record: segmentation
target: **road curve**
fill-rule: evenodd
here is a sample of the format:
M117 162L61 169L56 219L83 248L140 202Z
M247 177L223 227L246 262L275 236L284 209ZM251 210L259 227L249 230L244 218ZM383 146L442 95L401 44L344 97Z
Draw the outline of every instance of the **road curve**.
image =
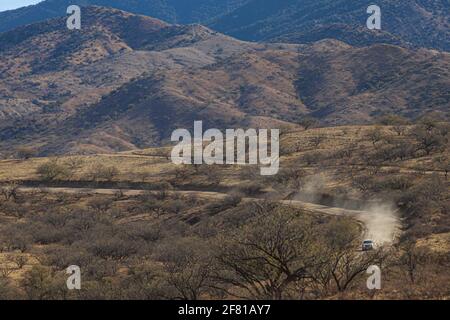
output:
M364 227L364 238L371 239L380 244L388 244L394 242L400 232L400 220L396 211L387 206L370 206L365 210L352 210L344 208L335 207L331 207L295 200L280 200L279 203L304 210L311 213L317 213L336 216L348 216L353 218L360 222ZM151 192L157 193L153 191L134 189L133 190L85 188L61 187L35 188L29 187L21 187L18 191L25 192L40 192L95 195L93 194L104 195L113 195L119 192L126 196L136 196ZM224 199L228 196L226 193L202 191L196 191L183 190L179 191L170 191L167 193L189 196L193 196L207 200L217 200ZM241 201L264 201L263 199L246 197Z

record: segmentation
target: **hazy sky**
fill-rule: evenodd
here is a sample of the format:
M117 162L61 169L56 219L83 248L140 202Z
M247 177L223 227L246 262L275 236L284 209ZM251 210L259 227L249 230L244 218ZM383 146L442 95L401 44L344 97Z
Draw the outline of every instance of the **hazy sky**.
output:
M9 9L14 9L25 6L38 3L44 0L0 0L0 11L11 10Z

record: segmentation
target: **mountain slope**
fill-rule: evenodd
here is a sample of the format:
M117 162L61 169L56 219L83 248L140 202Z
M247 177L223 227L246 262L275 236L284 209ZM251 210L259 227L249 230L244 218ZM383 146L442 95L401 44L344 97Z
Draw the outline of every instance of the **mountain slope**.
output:
M32 140L44 149L54 149L58 142L94 135L107 133L109 141L104 144L107 148L111 147L111 140L116 140L116 149L121 150L132 147L136 144L154 145L167 136L168 127L161 131L164 115L148 119L151 113L147 108L160 105L164 112L174 116L173 108L185 108L183 114L178 114L178 121L171 123L172 127L178 123L188 124L210 102L216 103L227 89L216 83L215 92L209 95L203 90L196 99L190 96L188 84L206 83L198 70L235 57L236 63L245 66L250 63L238 58L242 54L260 50L263 46L242 42L217 33L198 25L187 26L169 25L159 20L130 14L122 11L97 7L90 7L85 10L84 23L86 27L79 31L66 30L64 19L56 19L20 28L0 35L0 134L3 144L19 144L26 140ZM274 78L266 85L279 88L268 91L274 101L284 101L283 95L295 95L295 88L290 78L290 93L286 94ZM203 116L208 119L215 111L220 111L218 122L225 116L229 117L234 99L225 103L216 105ZM264 114L263 108L277 108L266 104L259 110L252 110L251 115L257 117ZM246 112L237 112L235 123L247 119ZM290 50L289 59L296 61L296 48ZM239 91L240 86L237 82L226 87ZM118 124L113 121L118 118L127 119ZM296 115L302 107L301 102L297 102L298 109ZM71 147L66 145L59 150L65 151ZM104 145L96 140L92 145ZM241 83L243 87L253 80ZM140 138L141 130L146 139ZM265 77L268 69L261 72ZM261 68L267 67L261 62ZM36 56L36 49L41 53Z
M376 45L365 47L354 47L335 40L324 40L311 45L265 44L245 42L220 34L200 25L171 25L156 19L101 7L87 7L84 14L85 29L68 31L62 17L0 34L0 151L7 152L20 145L33 145L43 154L66 153L85 153L119 151L165 144L174 128L192 128L193 120L203 120L206 127L226 128L271 127L282 128L299 122L307 115L315 117L325 124L352 124L367 123L384 113L397 113L413 119L430 111L439 111L445 116L450 106L448 91L450 84L450 54L425 49L413 50L391 45Z
M244 40L270 40L274 41L304 43L316 41L327 38L333 38L354 45L366 45L376 43L409 44L416 46L450 50L450 22L448 14L450 7L448 0L414 0L410 1L388 0L381 0L376 3L382 9L382 30L369 32L366 27L366 20L369 16L366 12L369 2L362 0L338 0L334 1L326 0L253 0L230 13L209 24L212 28Z
M299 76L296 84L303 102L307 105L314 116L323 119L330 123L353 123L368 122L382 114L391 113L399 114L407 118L413 119L431 111L437 111L448 114L450 106L450 54L425 49L411 50L391 45L378 44L367 47L355 48L332 40L315 43L304 52L301 58L299 69Z
M78 4L83 6L94 5L109 7L158 18L171 23L201 23L221 32L243 40L300 43L309 43L329 38L360 46L383 43L406 46L424 47L450 51L450 23L448 15L450 4L447 0L413 0L409 1L393 0L379 0L376 4L380 6L382 11L382 31L371 31L366 28L367 8L370 3L364 0L192 0L47 0L33 6L0 13L0 32L7 31L20 26L52 18L65 16L67 7L71 4Z
M39 4L5 12L0 12L0 32L8 31L17 27L42 21L53 18L66 16L67 7L71 5L90 6L94 5L115 8L137 14L140 14L158 18L171 23L195 23L209 19L226 13L240 6L249 0L142 0L45 0Z

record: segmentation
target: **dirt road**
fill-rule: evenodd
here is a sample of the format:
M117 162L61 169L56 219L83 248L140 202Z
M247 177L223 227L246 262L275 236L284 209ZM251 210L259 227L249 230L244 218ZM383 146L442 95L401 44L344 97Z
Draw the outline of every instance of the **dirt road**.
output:
M400 221L395 210L388 206L369 204L366 210L353 210L335 207L331 207L295 200L281 200L280 203L286 205L302 209L308 212L339 216L349 216L361 222L365 229L364 238L371 239L377 243L391 243L395 241L400 231ZM152 191L142 190L103 189L58 187L42 188L21 187L19 190L23 192L44 192L53 193L84 194L113 195L121 191L125 196L136 196ZM227 193L200 191L190 191L169 191L168 194L175 194L187 196L193 196L207 200L219 200L227 197ZM264 201L263 199L253 198L243 198L242 201Z

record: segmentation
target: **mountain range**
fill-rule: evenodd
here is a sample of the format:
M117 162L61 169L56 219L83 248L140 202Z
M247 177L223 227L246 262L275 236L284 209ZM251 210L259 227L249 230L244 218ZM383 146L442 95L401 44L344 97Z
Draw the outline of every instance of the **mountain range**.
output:
M259 43L242 41L198 24L184 25L167 23L160 20L115 9L94 6L83 8L83 26L81 30L67 30L65 18L57 18L21 27L0 34L0 152L7 153L13 147L24 145L36 147L41 154L70 153L95 153L127 150L165 144L175 128L192 128L194 120L203 120L205 127L227 128L246 127L280 127L297 125L306 117L314 117L324 124L353 124L368 123L385 113L396 113L412 119L432 111L447 116L450 104L450 53L435 50L410 48L389 44L378 44L355 46L333 39L323 40L308 44Z
M205 22L213 17L217 17L229 12L241 6L250 0L141 0L46 0L34 5L25 7L0 13L0 32L12 30L17 27L42 21L53 18L65 16L67 8L71 5L88 6L100 6L114 8L137 14L145 15L163 20L169 23L178 23L183 24Z
M309 43L328 38L340 40L352 45L368 45L376 43L386 43L409 46L435 48L450 51L450 22L449 17L450 5L448 0L379 0L375 2L369 2L365 0L268 0L251 0L230 13L217 19L209 25L214 29L244 40L271 41L302 43ZM373 32L367 29L366 24L368 16L367 9L370 4L377 4L381 10L381 30Z
M450 5L448 0L378 0L376 4L382 9L382 29L378 31L371 31L366 28L367 8L371 3L364 0L196 0L46 0L36 5L0 13L0 32L8 31L20 26L66 15L68 5L77 4L82 6L95 5L115 8L133 13L154 17L173 24L200 23L220 32L242 40L299 43L310 43L329 38L339 40L352 45L363 46L378 43L385 43L410 47L424 47L450 51L450 22L449 17Z

